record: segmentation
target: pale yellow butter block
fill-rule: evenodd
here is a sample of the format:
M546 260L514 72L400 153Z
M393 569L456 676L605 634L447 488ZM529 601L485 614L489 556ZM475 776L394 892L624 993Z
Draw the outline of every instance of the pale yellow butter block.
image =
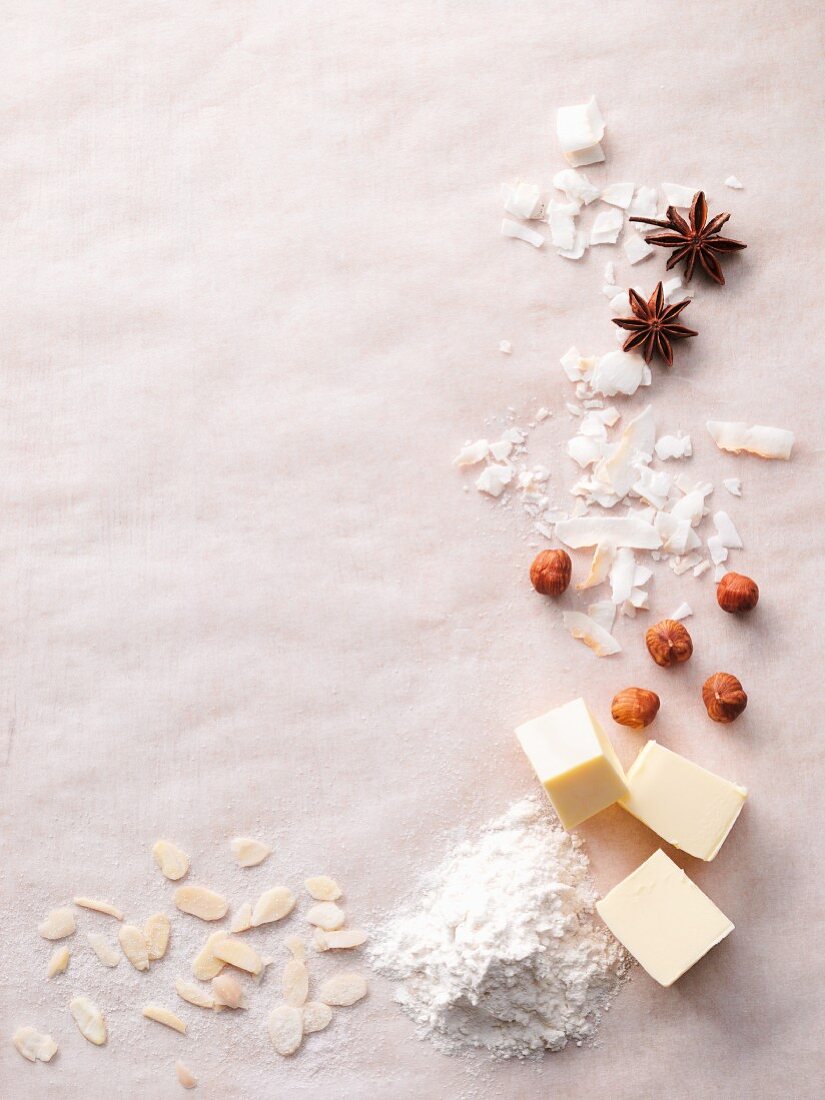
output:
M544 787L564 827L569 830L628 794L623 770L613 747L583 699L579 698L518 727L516 735L538 778Z
M644 863L611 890L596 906L598 913L613 934L657 982L666 987L671 985L711 949L734 930L735 926L660 848Z
M620 799L621 805L666 841L688 854L707 861L714 859L736 820L747 797L748 790L718 776L653 741L649 741L641 751L627 773L628 795Z

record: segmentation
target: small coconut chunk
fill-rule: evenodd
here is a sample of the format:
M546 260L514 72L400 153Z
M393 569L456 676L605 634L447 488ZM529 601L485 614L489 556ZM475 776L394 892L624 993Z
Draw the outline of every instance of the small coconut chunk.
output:
M188 1067L184 1065L180 1060L175 1063L175 1070L178 1081L184 1089L194 1089L198 1083L197 1079Z
M794 434L787 430L759 425L749 426L744 422L730 422L708 421L706 426L717 446L722 450L734 453L749 452L764 458L786 460L790 458L794 440Z
M366 997L368 987L365 978L356 972L343 971L334 975L322 984L319 994L319 999L324 1003L335 1006L349 1006Z
M239 933L249 930L252 926L252 906L250 902L244 902L233 915L230 924L230 931L233 933Z
M589 180L584 173L568 168L557 173L553 178L553 186L557 189L563 191L568 199L573 202L582 202L587 206L600 197L600 189Z
M12 1037L12 1043L21 1055L32 1063L38 1061L49 1062L58 1049L57 1045L51 1036L45 1033L41 1033L31 1026L25 1026L17 1029Z
M487 439L480 439L474 442L467 443L462 449L453 461L453 464L461 468L477 464L485 459L489 452L489 444Z
M226 963L254 975L260 974L265 966L262 957L250 944L235 938L227 937L216 944L213 949L214 956Z
M679 208L689 208L692 204L694 196L701 188L688 187L672 183L662 183L661 187L665 203L669 206L673 206Z
M281 920L291 912L297 902L290 889L283 887L275 887L263 893L257 900L253 909L251 924L255 927Z
M232 852L239 866L246 868L258 865L272 854L272 849L261 842L250 838L240 837L231 841Z
M192 1005L206 1009L213 1009L215 1005L215 1000L211 993L202 986L181 978L177 978L175 982L175 989L178 995L184 1000Z
M727 187L738 190L743 189L744 185L736 176L732 175L726 178L724 182Z
M299 935L293 935L288 937L284 941L284 946L289 951L293 958L299 961L305 961L306 957L306 947L304 942Z
M205 921L212 921L222 919L228 910L228 902L225 897L212 890L202 886L193 884L187 884L176 889L174 895L174 903L180 911L197 917Z
M646 186L641 186L637 191L628 209L628 215L638 217L655 218L657 213L657 189Z
M171 922L165 914L158 913L149 917L145 923L143 931L148 950L148 956L150 960L157 960L163 958L167 950L171 931Z
M496 498L500 497L512 480L514 472L512 467L495 464L489 464L484 470L474 484L478 490Z
M593 223L590 233L590 246L616 243L623 224L623 214L621 210L614 208L599 213Z
M215 947L228 938L228 933L224 931L218 931L209 936L201 950L192 962L192 969L195 977L203 981L209 980L221 972L226 965L224 961L217 958L214 954Z
M282 990L285 1003L295 1007L300 1007L305 1004L308 996L309 980L308 970L304 962L293 958L288 961L285 965L282 978Z
M306 1035L324 1030L332 1020L332 1008L328 1005L319 1001L306 1002L302 1009L303 1023L303 1030Z
M187 1027L186 1023L170 1010L164 1006L153 1003L149 1003L142 1008L142 1015L146 1018L152 1020L172 1029L182 1034L186 1033Z
M345 928L340 930L326 931L318 928L318 933L324 938L326 950L336 950L356 948L364 944L367 938L367 933L361 929L353 928ZM614 612L616 607L611 604Z
M559 108L557 112L557 135L562 153L571 166L580 167L601 162L605 159L600 143L604 137L605 123L595 98L591 97L588 103Z
M662 544L662 540L651 523L631 517L580 517L556 523L556 536L565 544L576 549L606 544L617 548L623 546L641 549L658 549Z
M70 953L68 948L64 946L55 950L50 959L47 968L47 977L52 978L65 972L68 966L70 957Z
M169 880L176 881L182 878L188 872L190 864L188 855L170 841L160 840L154 844L152 851L155 859L164 876Z
M737 497L741 497L742 481L738 478L729 478L723 480L722 484L730 494Z
M664 435L657 440L655 446L656 455L660 460L679 459L692 456L692 441L690 435L680 435Z
M626 352L617 350L598 357L593 368L590 383L593 391L609 397L621 394L631 396L641 387L651 385L651 372L643 357L635 352ZM624 292L621 297L626 300ZM625 310L624 302L621 310Z
M545 240L542 235L527 227L506 217L501 224L501 235L511 238L521 240L537 248L542 246Z
M622 247L628 262L632 265L637 264L652 254L654 250L652 246L642 237L637 232L629 232L623 242Z
M312 898L318 901L329 902L337 901L342 895L342 890L336 881L330 877L325 875L321 875L306 879L304 885Z
M106 939L103 935L96 933L87 933L87 941L97 957L104 966L111 968L118 966L122 955Z
M604 657L620 652L622 647L614 637L586 614L579 612L563 612L563 618L564 626L574 638L580 640L599 657Z
M55 941L73 935L76 930L76 923L73 911L69 908L59 908L51 911L48 915L38 926L38 934L45 939Z
M499 351L503 354L510 355L512 352L512 343L506 340L502 340L499 344Z
M726 548L742 549L743 545L741 538L730 516L725 511L716 511L713 516L713 521L721 541L721 545Z
M711 568L711 564L708 560L703 560L693 568L693 575L698 578Z
M589 246L587 238L583 231L577 229L575 235L574 243L571 249L561 248L557 249L558 254L566 259L577 260L581 258Z
M571 250L575 247L576 229L576 223L570 213L552 209L549 215L549 222L552 243L557 249Z
M728 549L724 547L719 534L708 537L707 542L707 546L712 562L718 567L728 559Z
M80 896L73 899L74 904L79 907L91 910L113 917L117 920L121 921L125 918L123 912L116 907L107 902L100 900Z
M331 902L323 902L310 908L306 916L308 922L327 931L342 928L346 920L346 914L339 906Z
M293 1006L285 1005L280 1005L273 1009L268 1018L268 1031L274 1048L281 1056L288 1056L297 1051L300 1046L303 1035L303 1013L301 1009Z
M106 1023L98 1006L85 996L76 996L69 1003L70 1012L84 1038L95 1045L104 1045L107 1037Z
M668 617L675 621L681 621L686 618L692 616L693 612L691 607L688 603L684 602Z
M215 1005L235 1010L247 1007L243 989L237 979L231 974L223 973L212 979L211 985L214 996Z
M633 182L622 182L609 185L601 191L601 201L625 210L630 206L633 197L635 186Z

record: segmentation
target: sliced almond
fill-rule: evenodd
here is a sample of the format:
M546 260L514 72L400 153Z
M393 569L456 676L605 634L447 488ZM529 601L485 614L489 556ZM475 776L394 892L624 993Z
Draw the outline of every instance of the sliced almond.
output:
M329 876L322 875L309 878L304 883L305 887L312 898L318 901L337 901L342 895L342 891L337 882Z
M189 871L190 861L188 855L175 845L165 840L158 840L152 848L153 855L163 875L169 880L176 881L182 878Z
M119 921L123 921L124 917L123 912L114 906L107 902L95 899L84 897L76 897L72 900L76 906L98 912L113 917Z
M195 1006L208 1009L213 1009L215 1005L215 999L205 987L178 977L175 982L175 990L182 999Z
M296 900L289 888L275 887L262 894L254 905L251 924L255 927L280 920L289 914L296 904Z
M274 1048L281 1056L288 1056L297 1051L301 1044L303 1033L303 1015L301 1009L286 1005L280 1005L273 1009L268 1018L268 1031Z
M222 919L228 910L228 903L225 897L205 887L194 884L188 884L177 888L174 894L175 905L183 912L197 917L206 921L212 921Z
M228 937L228 933L224 931L218 931L209 936L201 950L192 963L193 972L196 978L204 981L209 980L221 972L226 964L222 960L215 958L214 949L217 945Z
M244 993L240 983L232 974L222 973L213 979L211 984L214 996L215 1004L233 1009L246 1008L246 1003Z
M167 950L171 931L171 922L165 914L158 913L149 917L145 923L143 930L148 949L148 956L150 960L157 960L163 958Z
M264 967L263 959L257 951L247 943L241 940L228 937L214 946L213 953L216 958L237 968L254 975L260 974Z
M334 975L322 984L319 994L319 999L328 1005L341 1006L350 1006L363 998L367 992L367 982L363 976L355 972L342 971Z
M186 1033L187 1027L186 1023L170 1010L163 1006L153 1003L144 1006L142 1010L142 1015L146 1018L152 1020L172 1029L182 1034Z
M318 930L325 939L325 949L330 950L349 949L358 947L365 943L367 938L367 933L360 929L345 928L340 930L326 931Z
M118 940L123 951L127 958L137 970L144 971L149 969L149 961L148 946L143 931L134 925L125 924L118 930Z
M70 955L69 949L64 946L55 950L49 961L47 969L47 976L49 979L65 972L68 966Z
M304 962L293 958L285 964L282 981L282 988L285 1004L295 1007L301 1007L307 1002L309 983L308 971Z
M250 838L236 838L231 841L231 848L234 856L239 865L245 868L258 865L272 853L272 849L260 842Z
M304 1034L308 1034L324 1030L331 1021L333 1013L330 1006L322 1002L312 1001L305 1004L302 1009Z
M313 945L318 952L324 952L330 949L327 940L327 933L316 927L313 938Z
M107 1034L105 1022L100 1009L88 998L84 996L76 996L69 1003L70 1012L84 1038L95 1045L102 1045L106 1042Z
M41 1033L31 1026L25 1026L17 1029L12 1037L12 1043L21 1055L31 1062L42 1061L47 1062L51 1060L58 1048L56 1043L50 1035Z
M112 968L118 966L121 958L121 953L114 948L106 939L103 935L96 933L87 933L87 941L101 962L107 967Z
M38 926L39 935L48 940L60 940L73 934L76 930L76 923L73 911L69 908L59 908L51 911L48 915Z
M284 942L284 946L292 955L294 959L301 961L305 961L306 957L306 948L303 940L298 935L293 935L286 938Z
M252 906L250 902L244 902L233 915L230 926L231 933L239 933L249 930L252 926Z
M177 1061L175 1065L176 1076L181 1086L187 1089L194 1089L198 1083L197 1079L189 1069L182 1062Z
M346 921L346 914L339 906L331 902L324 902L310 908L306 915L306 919L309 923L326 931L330 931L340 929Z

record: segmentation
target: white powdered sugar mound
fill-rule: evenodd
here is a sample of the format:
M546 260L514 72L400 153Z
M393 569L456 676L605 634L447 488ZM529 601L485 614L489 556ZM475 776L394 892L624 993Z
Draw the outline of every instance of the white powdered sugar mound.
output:
M487 824L476 841L460 843L425 881L420 898L394 915L376 934L371 953L376 970L400 983L396 999L419 1026L420 1036L431 1039L442 1052L457 1054L480 1048L496 1058L523 1057L560 1050L571 1040L579 1045L595 1036L601 1014L619 988L628 967L628 957L595 915L596 893L581 843L553 822L545 806L532 796L513 805L503 816Z

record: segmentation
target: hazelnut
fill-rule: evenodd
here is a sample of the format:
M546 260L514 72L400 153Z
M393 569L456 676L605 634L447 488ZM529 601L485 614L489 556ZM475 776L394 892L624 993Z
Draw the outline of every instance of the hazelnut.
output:
M572 571L572 563L569 555L562 548L540 551L530 567L530 577L533 587L541 594L553 596L559 596L566 590L570 583Z
M665 619L656 624L647 631L645 638L646 644L652 658L660 667L668 667L688 660L692 655L693 647L690 635L682 623L671 619Z
M747 696L743 689L740 681L733 675L726 673L716 673L706 680L702 689L702 697L709 716L713 720L720 723L730 723L743 712L747 704Z
M656 716L660 706L660 699L654 692L636 687L631 687L623 690L614 696L611 707L612 718L619 724L635 729L643 729L652 723Z
M749 577L733 572L729 572L724 575L717 588L717 600L722 610L731 613L751 611L757 604L759 597L759 590L757 584Z

